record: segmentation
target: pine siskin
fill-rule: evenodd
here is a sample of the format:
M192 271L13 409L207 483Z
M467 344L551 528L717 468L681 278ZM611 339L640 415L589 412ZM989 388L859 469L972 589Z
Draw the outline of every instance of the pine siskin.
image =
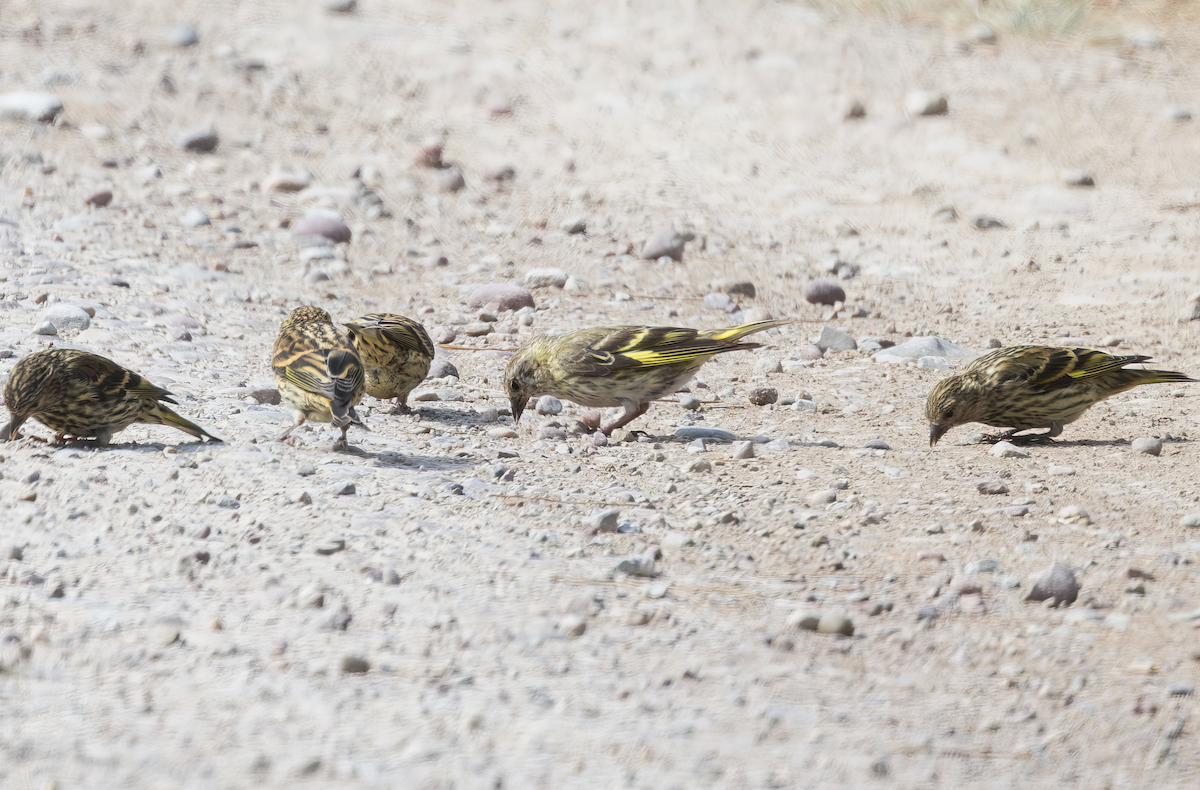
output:
M738 342L740 338L787 323L781 320L768 320L728 328L700 331L688 328L633 326L613 326L590 328L563 334L536 337L512 357L506 369L504 386L511 403L514 419L518 421L530 397L551 394L590 407L624 407L625 413L621 418L600 430L606 435L644 414L652 401L677 391L708 359L719 353L758 348L760 344Z
M959 373L940 381L928 395L925 414L930 423L930 445L934 445L950 428L975 421L1010 430L992 438L996 440L1010 439L1018 432L1036 428L1049 428L1048 432L1035 437L1048 439L1061 435L1064 425L1076 420L1092 405L1113 395L1143 384L1196 381L1182 373L1155 370L1127 369L1123 366L1148 361L1148 356L1115 356L1091 349L1036 346L1015 346L995 350L972 361Z
M345 325L350 333L352 342L361 357L365 371L366 392L373 397L384 399L396 398L397 402L391 413L396 414L408 412L407 396L427 376L434 353L434 346L427 332L420 323L398 314L376 313L363 316Z
M15 365L4 387L5 402L12 415L10 422L0 432L0 441L16 439L21 425L30 416L55 431L54 444L69 440L92 440L98 445L107 445L114 434L135 423L173 426L198 438L219 439L170 409L165 403L177 404L170 393L108 359L88 352L70 349L51 348L25 356Z
M272 364L278 389L283 399L294 408L296 422L278 438L278 442L286 440L294 430L307 420L331 424L342 431L342 437L332 446L336 450L347 449L346 433L351 423L365 428L352 407L362 400L365 389L362 361L347 336L336 327L327 311L311 306L302 306L293 310L283 322L273 350Z

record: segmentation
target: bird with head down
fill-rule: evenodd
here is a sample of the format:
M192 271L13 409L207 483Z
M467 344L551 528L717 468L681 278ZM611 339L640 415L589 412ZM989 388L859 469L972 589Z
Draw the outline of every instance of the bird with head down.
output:
M962 371L939 382L928 395L925 412L930 425L930 446L935 445L949 429L968 423L977 422L1010 429L989 438L995 441L1013 439L1019 432L1041 428L1049 429L1046 433L1017 439L1046 440L1060 436L1064 426L1076 420L1092 405L1111 396L1144 384L1196 381L1179 372L1127 368L1126 366L1149 361L1148 355L1116 356L1090 349L1024 345L997 349L973 360Z
M517 422L530 398L550 394L588 407L623 407L624 415L600 430L606 435L644 414L652 402L677 391L715 354L758 348L761 344L741 342L742 338L789 322L773 319L720 329L698 330L689 328L646 326L604 326L536 337L512 356L505 372L504 387Z

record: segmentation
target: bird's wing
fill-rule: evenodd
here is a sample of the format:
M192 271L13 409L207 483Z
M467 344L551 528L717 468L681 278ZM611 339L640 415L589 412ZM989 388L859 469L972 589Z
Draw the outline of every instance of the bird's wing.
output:
M332 400L337 393L329 359L335 354L345 354L340 351L331 352L327 350L309 350L296 352L289 355L277 354L272 363L277 373L281 373L286 379L303 390ZM358 370L361 377L361 366Z
M1120 369L1127 364L1146 361L1150 357L1140 356L1128 356L1120 357L1094 350L1082 348L1044 348L1037 355L1043 363L1027 383L1033 388L1047 391L1066 387L1077 381L1103 375Z
M684 328L630 326L604 328L590 341L562 351L559 362L568 373L587 376L605 376L616 370L665 365L709 356L722 348L721 342L699 337L696 330Z
M383 336L393 343L408 350L417 351L431 357L435 354L431 339L422 325L407 318L399 317L380 322Z
M1127 365L1148 361L1150 357L1141 355L1117 356L1094 350L1081 348L1071 349L1076 358L1075 367L1068 374L1071 378L1078 379L1103 375L1120 369Z
M91 354L71 359L68 369L94 392L96 398L127 394L175 403L170 392L149 382L138 374L126 369L109 359Z

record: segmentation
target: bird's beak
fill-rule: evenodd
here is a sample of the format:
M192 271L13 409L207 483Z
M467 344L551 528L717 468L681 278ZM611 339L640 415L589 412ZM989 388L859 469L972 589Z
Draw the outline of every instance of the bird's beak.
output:
M930 446L933 447L945 433L948 430L935 423L930 423Z
M514 419L514 423L519 423L522 414L528 399L522 396L523 397L514 397L510 399L512 414Z

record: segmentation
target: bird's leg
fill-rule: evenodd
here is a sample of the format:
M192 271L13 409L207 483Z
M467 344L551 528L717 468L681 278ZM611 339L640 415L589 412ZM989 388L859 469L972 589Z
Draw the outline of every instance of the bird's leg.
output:
M1057 432L1053 428L1047 433L1018 435L1023 429L1010 429L998 434L985 435L984 441L990 443L997 443L1003 441L1007 441L1017 444L1026 445L1044 443L1053 443L1051 438L1061 433L1062 428L1059 424Z
M281 442L287 441L293 431L305 422L305 416L301 413L297 413L297 418L296 422L275 439L276 441Z
M608 437L615 430L625 425L643 415L648 409L650 404L648 402L643 404L637 404L631 409L629 405L625 405L625 414L619 419L607 426L601 427L600 431Z
M411 409L403 399L397 399L392 409L388 413L392 415L400 415L409 413Z
M332 446L332 451L345 451L349 449L346 436L349 425L348 424L341 427L342 434L340 439L336 440Z

